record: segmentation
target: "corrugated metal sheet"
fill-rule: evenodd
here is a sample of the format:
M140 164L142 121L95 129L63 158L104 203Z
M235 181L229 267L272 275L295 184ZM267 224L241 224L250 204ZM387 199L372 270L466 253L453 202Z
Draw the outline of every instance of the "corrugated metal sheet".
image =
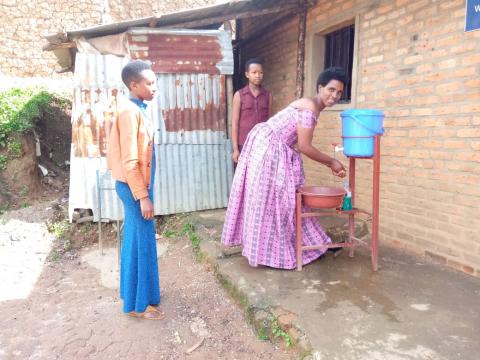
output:
M231 150L232 146L230 140L225 140L223 144L208 145L178 144L164 144L156 145L156 180L155 203L156 213L163 214L161 215L227 207L233 169L231 158Z
M178 11L158 16L154 16L118 22L110 24L100 25L81 29L69 30L66 33L52 34L45 36L51 43L58 43L67 37L70 38L78 36L92 37L103 36L123 32L134 27L145 27L153 24L157 27L177 27L190 28L189 23L196 22L196 28L213 24L222 23L226 20L252 17L252 11L257 15L263 15L280 11L293 10L297 9L299 4L299 0L235 0L233 1L228 1L218 4ZM307 3L312 4L316 1L311 0ZM203 25L197 24L203 21Z
M150 60L155 73L172 73L233 74L233 53L230 33L224 31L216 30L167 30L147 28L136 28L128 31L128 45L131 58Z
M70 176L69 213L70 219L75 209L92 209L95 221L99 221L96 177L98 169L102 175L106 172L106 141L112 122L116 116L116 104L117 96L126 92L120 76L122 67L129 61L127 59L109 55L101 55L77 53L74 80L72 111L72 143L70 161ZM103 190L102 195L102 217L113 219L122 218L123 210L114 190ZM102 176L102 188L112 188L112 182L108 175Z
M157 79L158 94L155 103L150 110L157 132L155 140L158 144L223 144L226 139L226 132L227 128L226 119L225 76L221 75L191 74L158 74Z
M154 185L155 191L154 208L157 215L225 207L228 202L229 191L233 172L231 158L231 142L226 137L225 75L192 74L158 74L159 95L149 108L156 127L156 159L157 171ZM93 210L95 221L99 219L96 178L97 170L103 175L101 185L105 189L102 193L102 218L119 219L123 218L123 210L113 188L113 182L106 171L105 148L112 121L116 114L117 95L126 92L120 78L121 69L128 60L109 55L77 54L74 81L74 98L72 116L72 144L69 212L71 216L75 208L89 208Z

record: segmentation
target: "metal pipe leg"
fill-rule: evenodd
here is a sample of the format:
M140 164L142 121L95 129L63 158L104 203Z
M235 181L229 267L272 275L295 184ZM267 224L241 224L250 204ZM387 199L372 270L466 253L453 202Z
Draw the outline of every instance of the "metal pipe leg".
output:
M98 169L96 173L97 191L98 212L98 223L99 243L99 250L101 255L104 255L103 249L102 228L101 224L102 218L102 207L101 200L102 196L101 191L102 191L100 179L100 174Z
M354 256L354 251L353 240L352 238L355 234L355 223L354 214L349 214L348 221L348 238L349 236L348 242L353 246L350 246L349 251L349 257L353 258Z
M356 207L355 206L355 180L356 182L355 175L356 171L355 166L356 165L355 158L351 157L349 160L349 188L351 192L351 198L352 208ZM352 237L355 233L355 221L354 214L349 214L348 224L349 238L349 242L353 242ZM354 257L354 246L349 247L349 257Z
M121 241L120 226L120 222L121 221L117 220L117 260L118 268L120 267L121 253Z
M297 192L296 197L296 255L297 267L297 271L302 271L302 266L303 265L302 254L303 251L302 246L302 195Z
M376 134L375 139L375 143L373 163L373 198L372 225L371 248L372 267L373 271L378 271L379 237L379 193L380 181L379 183L380 175L380 136Z

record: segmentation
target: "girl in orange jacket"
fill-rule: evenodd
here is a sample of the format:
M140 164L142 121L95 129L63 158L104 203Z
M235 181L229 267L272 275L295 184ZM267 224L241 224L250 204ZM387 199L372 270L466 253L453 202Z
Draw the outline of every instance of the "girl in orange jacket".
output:
M142 61L137 60L129 63L122 69L122 80L130 91L130 98L119 104L118 116L112 127L110 135L107 157L108 165L113 177L116 181L115 185L116 191L124 206L124 229L121 253L120 274L120 296L123 301L123 311L129 315L146 319L157 320L163 319L165 315L158 307L160 300L160 290L155 236L153 198L153 188L155 168L155 156L153 148L153 130L145 110L147 105L144 101L149 101L153 99L156 91L155 84L156 77L148 64Z

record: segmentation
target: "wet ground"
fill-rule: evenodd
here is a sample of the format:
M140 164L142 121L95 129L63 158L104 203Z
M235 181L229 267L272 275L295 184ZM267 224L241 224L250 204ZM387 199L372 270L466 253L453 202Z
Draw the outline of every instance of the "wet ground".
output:
M223 257L218 246L224 215L224 211L212 211L193 214L192 219L199 227L206 226L209 232L203 234L202 249L219 268L220 272L236 286L247 298L252 307L259 309L270 308L277 312L288 314L288 322L306 337L311 347L312 357L316 359L341 360L359 359L398 360L402 359L429 360L476 360L480 358L480 279L448 269L384 246L380 250L379 272L371 271L369 252L365 249L357 251L354 258L349 258L346 252L336 257L331 254L306 266L302 272L270 269L265 267L252 268L242 256Z

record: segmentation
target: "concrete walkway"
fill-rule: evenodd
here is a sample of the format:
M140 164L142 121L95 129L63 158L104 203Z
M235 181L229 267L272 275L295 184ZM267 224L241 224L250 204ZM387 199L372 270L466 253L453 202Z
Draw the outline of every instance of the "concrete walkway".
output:
M277 270L264 267L252 268L242 256L223 256L218 245L224 218L224 210L193 213L189 219L202 237L201 249L218 267L219 273L244 295L251 309L256 313L255 318L261 318L273 313L282 327L288 331L300 346L310 352L310 358L334 360L363 359L367 360L414 359L450 360L454 359L475 360L480 359L480 280L419 259L384 246L380 250L380 270L375 273L371 271L368 251L359 249L352 259L344 252L336 258L331 254L305 267L303 272Z

